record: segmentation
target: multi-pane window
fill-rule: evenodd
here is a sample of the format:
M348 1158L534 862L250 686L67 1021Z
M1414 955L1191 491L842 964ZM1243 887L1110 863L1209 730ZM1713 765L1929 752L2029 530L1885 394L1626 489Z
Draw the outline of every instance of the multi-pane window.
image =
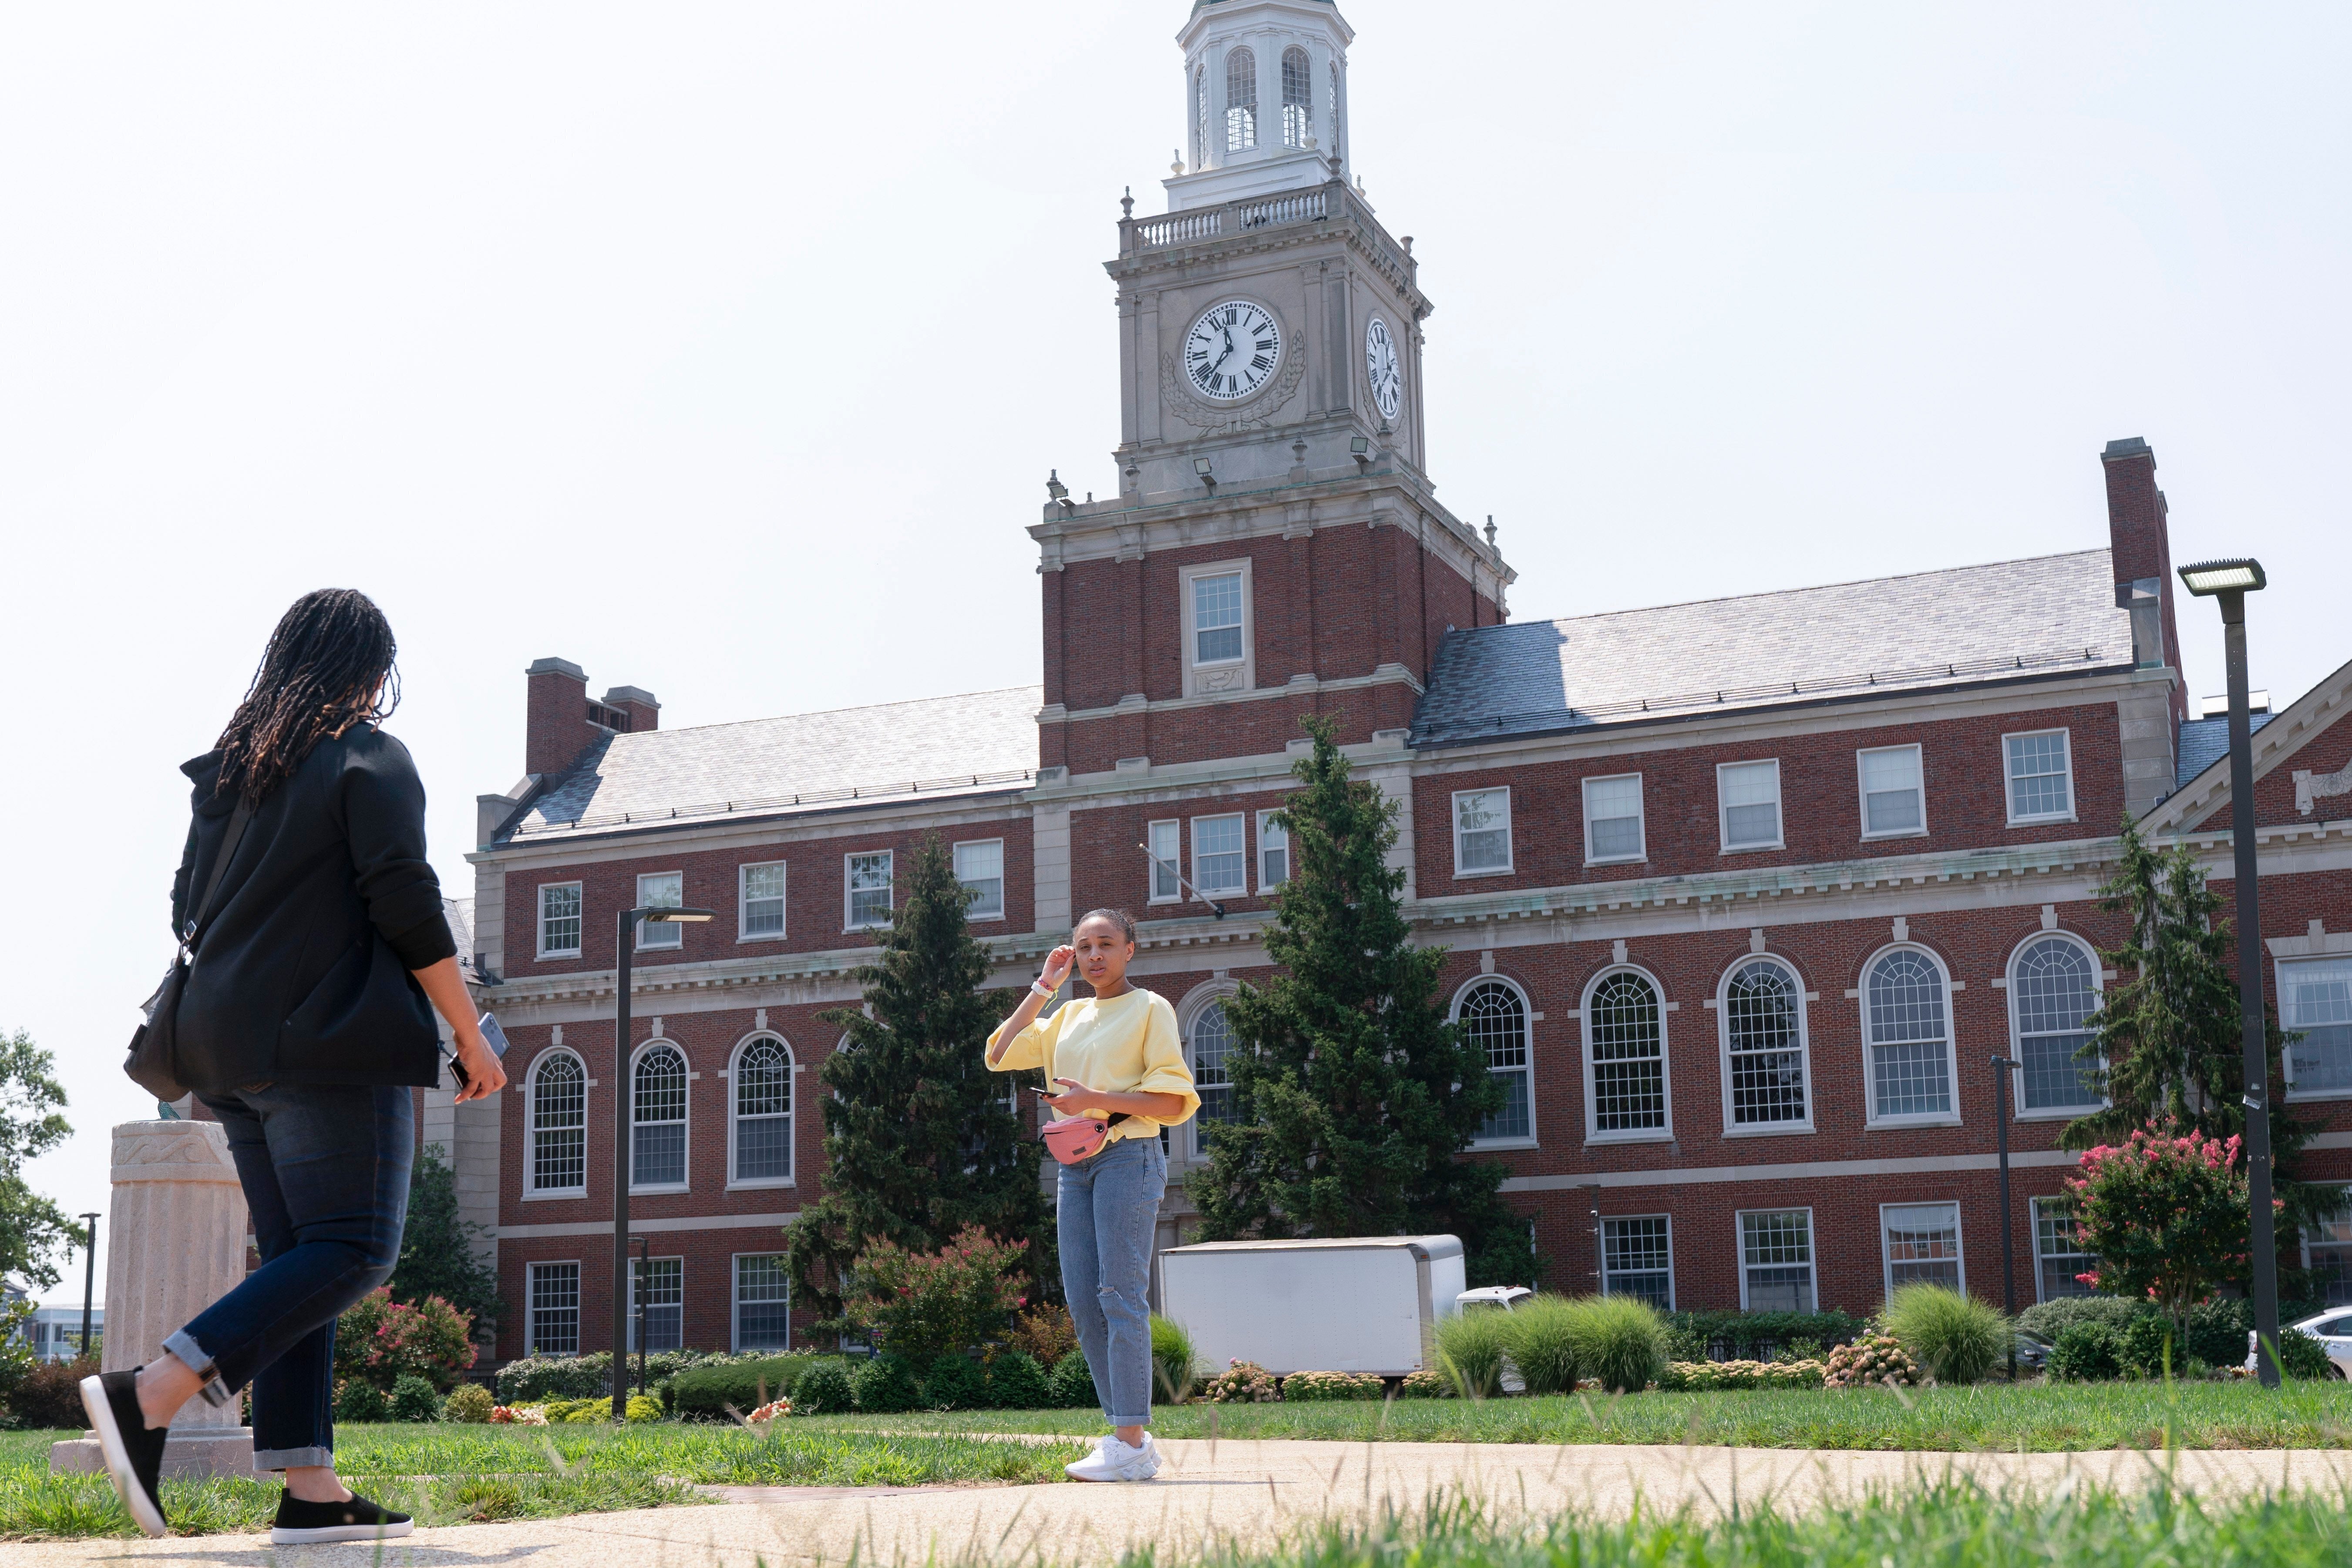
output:
M1234 1112L1232 1082L1227 1065L1234 1040L1220 1002L1212 1001L1202 1007L1193 1020L1189 1031L1194 1083L1202 1103L1194 1120L1194 1146L1197 1153L1207 1154L1207 1129L1212 1124L1231 1121Z
M583 885L576 882L541 886L539 889L539 957L575 956L582 952L583 915Z
M637 907L647 909L678 908L683 906L681 872L642 874L636 878ZM636 925L635 946L640 950L678 948L682 943L683 925L668 921L656 922L639 921Z
M676 1047L659 1042L642 1052L632 1072L632 1187L679 1186L687 1182L688 1079L685 1059Z
M779 940L786 935L786 893L787 866L782 862L742 866L740 873L740 937L744 940Z
M2314 1286L2321 1291L2326 1307L2352 1306L2352 1204L2339 1189L2336 1204L2313 1222L2305 1236L2305 1266L2312 1271Z
M2023 1064L2018 1090L2025 1110L2091 1107L2101 1102L2095 1082L2095 1065L2077 1058L2091 1038L2084 1023L2099 1004L2092 957L2079 943L2053 935L2034 941L2018 955L2010 982L2017 1037L2017 1057Z
M540 1193L584 1191L585 1074L580 1059L566 1050L546 1052L532 1065L529 1100L531 1153L531 1190Z
M1923 1282L1941 1285L1957 1291L1962 1288L1958 1205L1937 1203L1881 1206L1883 1236L1889 1292L1907 1283Z
M1591 863L1643 859L1645 854L1641 774L1587 779L1582 784L1587 861Z
M1864 837L1916 834L1925 830L1921 748L1916 744L1860 751L1858 754Z
M1239 572L1196 575L1192 580L1195 665L1238 662L1244 656L1243 578Z
M1228 153L1250 150L1256 145L1256 114L1257 96L1254 51L1245 47L1231 49L1226 59L1226 141Z
M1953 1110L1949 1029L1945 984L1939 968L1924 953L1913 949L1895 949L1882 955L1870 968L1865 985L1866 1026L1874 1095L1874 1119L1948 1115Z
M2069 819L2074 816L2068 731L2057 730L2005 736L2003 740L2008 794L2009 820L2011 824Z
M971 895L966 917L974 920L993 920L1004 917L1003 870L1003 842L1000 839L956 843L953 847L954 871L959 881Z
M1717 765L1721 844L1726 851L1780 847L1781 839L1780 784L1778 760Z
M1673 1310L1669 1217L1663 1215L1602 1219L1603 1294L1636 1297L1667 1312Z
M1801 982L1782 964L1770 959L1757 959L1741 964L1727 980L1721 1005L1727 1043L1731 1121L1735 1127L1803 1124L1809 1121Z
M580 1265L575 1261L529 1264L530 1330L529 1353L535 1355L576 1355L580 1349Z
M1500 1080L1505 1092L1503 1104L1484 1121L1477 1135L1482 1140L1521 1140L1532 1137L1532 1067L1527 1006L1517 989L1499 980L1479 981L1462 994L1454 1014L1465 1045L1483 1053L1490 1075Z
M1457 876L1490 872L1508 872L1512 868L1510 791L1506 788L1455 793L1453 797L1455 868Z
M735 1310L733 1349L739 1352L759 1351L784 1352L790 1350L790 1286L787 1259L783 1254L739 1255L733 1259L735 1278Z
M1290 874L1290 839L1287 832L1276 824L1271 812L1261 812L1258 816L1259 865L1259 887L1262 894L1270 893L1288 880Z
M2288 1079L2296 1093L2334 1093L2352 1089L2352 954L2278 963L2282 1026L2304 1036L2287 1048Z
M878 851L845 855L845 929L855 931L889 924L893 907L893 851Z
M730 1081L734 1108L733 1181L741 1183L791 1180L793 1174L793 1077L789 1049L780 1038L762 1035L745 1044L738 1053Z
M1195 889L1206 896L1244 893L1246 889L1247 850L1244 816L1234 815L1199 818L1192 821L1194 868L1192 880Z
M1748 1311L1811 1312L1816 1309L1809 1209L1741 1213L1739 1216L1742 1271L1742 1307Z
M2082 1246L2074 1210L2064 1198L2039 1198L2032 1201L2038 1300L2044 1300L2093 1294L2092 1285L2079 1277L2095 1271L2098 1260Z
M1294 46L1285 49L1280 60L1283 105L1283 138L1286 148L1304 147L1311 130L1311 68L1307 50Z
M1585 1008L1592 1129L1599 1135L1664 1130L1667 1124L1662 1013L1657 991L1647 977L1632 970L1609 973L1593 987Z
M1150 900L1153 902L1179 901L1181 898L1181 822L1162 819L1147 824L1147 837L1150 863Z
M639 1323L642 1311L643 1348L651 1352L682 1349L683 1305L683 1260L679 1258L632 1258L628 1349L633 1352L639 1348Z

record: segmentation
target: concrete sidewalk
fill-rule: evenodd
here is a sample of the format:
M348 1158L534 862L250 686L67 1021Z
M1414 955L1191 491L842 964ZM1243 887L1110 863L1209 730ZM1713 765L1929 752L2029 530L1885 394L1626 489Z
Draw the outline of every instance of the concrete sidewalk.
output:
M2015 1456L1601 1446L1471 1445L1167 1441L1162 1476L1148 1485L907 1489L718 1489L724 1500L703 1506L429 1530L385 1545L271 1548L264 1536L5 1544L0 1560L16 1568L54 1568L127 1562L251 1568L299 1563L308 1568L446 1568L515 1564L541 1568L742 1568L845 1562L854 1551L866 1563L948 1560L1104 1563L1129 1546L1151 1545L1167 1563L1223 1538L1262 1543L1318 1519L1376 1516L1383 1508L1415 1512L1433 1494L1469 1493L1507 1517L1574 1510L1622 1518L1638 1495L1649 1510L1688 1506L1706 1516L1769 1502L1784 1510L1811 1510L1883 1489L1910 1488L1954 1477L2042 1493L2078 1484L2140 1490L2161 1477L2165 1456L2121 1452ZM2315 1487L2338 1495L2352 1487L2352 1451L2184 1451L2174 1461L2178 1483L2210 1499Z

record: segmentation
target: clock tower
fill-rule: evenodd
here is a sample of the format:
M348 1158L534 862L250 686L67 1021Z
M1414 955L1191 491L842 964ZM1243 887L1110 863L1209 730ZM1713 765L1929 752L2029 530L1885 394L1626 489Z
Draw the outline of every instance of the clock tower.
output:
M1302 711L1337 712L1350 741L1403 730L1444 632L1501 620L1509 573L1493 544L1438 504L1427 476L1420 325L1432 311L1411 246L1384 228L1350 167L1346 51L1355 34L1331 0L1198 0L1180 33L1185 132L1160 216L1139 216L1123 201L1118 256L1105 265L1117 288L1121 417L1114 500L1076 502L1055 482L1036 537L1045 577L1046 694L1041 763L1080 773L1284 751Z

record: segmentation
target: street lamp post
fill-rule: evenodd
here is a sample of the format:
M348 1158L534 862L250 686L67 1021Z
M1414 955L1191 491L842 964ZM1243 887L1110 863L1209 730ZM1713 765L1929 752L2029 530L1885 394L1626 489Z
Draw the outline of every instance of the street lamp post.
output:
M626 1317L629 1300L629 1184L631 1171L632 1089L628 1070L631 1028L632 962L635 927L639 923L702 923L716 919L716 910L672 907L627 909L618 912L616 930L617 982L614 1104L615 1108L614 1259L612 1306L612 1411L614 1421L625 1421L627 1395Z
M2244 610L2245 594L2266 587L2266 577L2258 561L2234 558L2181 567L2179 574L2191 595L2217 599L2224 627L2228 686L2232 837L2242 1016L2247 1153L2251 1192L2252 1284L2262 1384L2277 1388L2283 1381L2276 1351L2279 1333L2272 1161L2268 1119L2268 1061L2260 940L2250 711Z
M2013 1221L2011 1192L2009 1135L2011 1081L2009 1072L2023 1068L2024 1063L1997 1052L1989 1058L1996 1072L1999 1177L2004 1314L2013 1321L2016 1311L2013 1271ZM2016 1382L2016 1338L2013 1327L2008 1337L2009 1349L2008 1366L2011 1384Z
M88 1223L85 1239L86 1261L85 1298L82 1316L80 1340L80 1356L85 1359L89 1356L92 1328L94 1285L95 1245L100 1213L93 1211L80 1215Z
M648 1340L646 1331L648 1291L646 1286L649 1270L649 1237L641 1235L635 1238L639 1250L635 1316L635 1337L637 1348L637 1395L644 1396L646 1391L646 1357Z

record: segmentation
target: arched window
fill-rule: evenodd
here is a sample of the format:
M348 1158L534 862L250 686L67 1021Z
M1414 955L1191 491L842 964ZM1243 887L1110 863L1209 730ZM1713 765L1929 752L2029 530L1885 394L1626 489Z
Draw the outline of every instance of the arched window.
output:
M743 1044L737 1052L730 1084L733 1107L732 1181L739 1184L788 1182L793 1177L793 1071L790 1047L778 1037L761 1034Z
M586 1084L584 1069L577 1055L560 1049L542 1054L531 1067L529 1100L531 1152L530 1183L532 1192L584 1191L585 1163Z
M1729 1126L1764 1128L1805 1125L1810 1120L1801 982L1784 964L1771 958L1757 958L1739 964L1727 979L1720 1005L1726 1039L1728 1118Z
M677 1047L659 1041L644 1049L634 1065L632 1112L633 1131L631 1177L633 1188L683 1186L687 1184L688 1083L686 1061Z
M2046 934L2025 944L2013 961L2010 987L2016 1056L2023 1064L2018 1089L2021 1109L2029 1111L2094 1107L2102 1102L2095 1083L2095 1065L2078 1060L2076 1055L2091 1039L2084 1022L2099 1005L2095 963L2082 944L2068 937Z
M1487 1118L1476 1135L1481 1142L1532 1139L1532 1064L1527 1005L1517 988L1506 982L1489 979L1475 983L1458 997L1454 1014L1466 1044L1483 1053L1489 1073L1501 1080L1506 1095L1502 1105Z
M1872 1086L1872 1120L1951 1115L1953 1109L1951 1043L1947 989L1940 967L1925 952L1900 947L1885 952L1871 964L1865 984L1865 1026Z
M1284 146L1293 148L1304 147L1311 130L1311 68L1306 49L1295 46L1286 48L1281 58Z
M1196 66L1194 79L1195 105L1192 168L1196 173L1205 167L1211 148L1210 99L1205 65Z
M1585 1005L1591 1130L1595 1136L1662 1131L1668 1126L1664 1068L1663 1016L1657 991L1646 975L1630 969L1606 973L1593 987Z
M1257 99L1255 55L1249 47L1243 47L1231 49L1226 59L1226 138L1228 153L1248 150L1256 146L1256 119Z
M1234 1042L1220 1000L1211 1000L1194 1016L1188 1032L1194 1081L1202 1101L1194 1121L1193 1144L1196 1155L1207 1154L1207 1128L1212 1124L1231 1121L1234 1111L1232 1081L1226 1065Z

